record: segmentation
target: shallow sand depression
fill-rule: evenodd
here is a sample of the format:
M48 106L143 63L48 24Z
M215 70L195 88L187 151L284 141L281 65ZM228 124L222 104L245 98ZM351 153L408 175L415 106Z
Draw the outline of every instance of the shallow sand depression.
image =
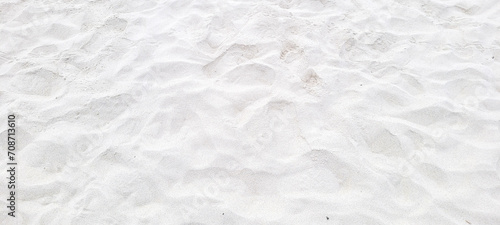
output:
M325 0L199 1L188 0L102 1L67 0L27 1L9 0L0 3L0 61L1 142L0 166L4 180L0 189L2 208L0 224L70 224L74 225L127 224L183 224L188 225L243 224L430 225L495 225L500 224L500 5L496 0L406 1ZM15 115L15 188L8 188L10 162L8 155L9 115ZM10 191L15 191L15 218L9 214Z

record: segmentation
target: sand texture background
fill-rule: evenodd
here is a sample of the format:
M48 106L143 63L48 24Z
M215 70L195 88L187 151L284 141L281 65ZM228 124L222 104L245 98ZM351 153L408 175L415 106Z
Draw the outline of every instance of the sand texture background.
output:
M3 0L0 4L0 110L1 153L0 224L54 224L89 225L112 224L257 225L324 224L347 225L499 225L500 220L500 3L496 0L279 0L257 1L231 0L152 0L136 1L114 0ZM16 218L7 217L6 156L7 116L10 112L17 116L18 177Z

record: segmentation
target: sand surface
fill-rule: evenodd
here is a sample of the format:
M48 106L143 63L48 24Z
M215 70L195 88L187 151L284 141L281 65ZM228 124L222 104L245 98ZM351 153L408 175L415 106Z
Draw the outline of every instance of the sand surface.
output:
M7 177L7 115L16 115L16 218L9 216L7 178L2 178L0 224L69 225L183 224L188 225L309 225L500 225L500 2L496 0L282 0L253 1L237 0L127 0L3 0L0 4L0 165L2 177Z

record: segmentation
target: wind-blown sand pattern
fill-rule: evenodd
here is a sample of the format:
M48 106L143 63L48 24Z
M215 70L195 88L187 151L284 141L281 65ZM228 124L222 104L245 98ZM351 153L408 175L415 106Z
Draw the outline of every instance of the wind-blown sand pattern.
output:
M0 167L6 177L7 114L15 113L17 120L17 156L16 217L7 216L8 192L5 179L1 188L2 210L0 224L70 224L74 225L125 224L183 224L187 225L244 224L427 225L499 225L500 220L500 3L495 0L395 0L334 0L203 1L183 0L108 1L66 0L9 0L0 3L0 87L2 147Z

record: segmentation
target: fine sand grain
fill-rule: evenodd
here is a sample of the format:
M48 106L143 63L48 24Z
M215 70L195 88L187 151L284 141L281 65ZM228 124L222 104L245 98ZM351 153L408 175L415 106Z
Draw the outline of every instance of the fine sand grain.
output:
M0 3L0 146L0 166L2 178L7 176L7 115L16 115L16 218L9 216L7 178L3 178L0 190L0 224L109 225L141 224L228 225L319 225L499 225L500 220L500 3L496 0L345 0L207 0L203 1L183 0L43 0L5 0Z

